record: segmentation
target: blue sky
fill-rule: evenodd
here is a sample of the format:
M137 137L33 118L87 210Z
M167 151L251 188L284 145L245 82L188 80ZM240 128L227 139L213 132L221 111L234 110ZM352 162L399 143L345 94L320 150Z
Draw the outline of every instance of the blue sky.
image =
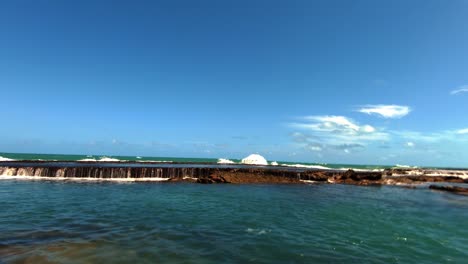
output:
M432 165L443 166L468 166L468 15L468 0L363 1L31 1L15 1L0 2L0 88L3 124L0 130L0 151L13 152L242 158L251 153L259 153L272 160L343 163Z

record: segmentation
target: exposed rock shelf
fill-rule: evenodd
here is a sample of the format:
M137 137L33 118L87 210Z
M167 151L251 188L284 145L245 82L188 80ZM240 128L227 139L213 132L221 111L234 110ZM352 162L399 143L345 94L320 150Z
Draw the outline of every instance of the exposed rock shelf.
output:
M317 170L317 169L304 170L279 167L247 167L242 168L200 167L189 165L181 167L160 166L162 167L146 166L131 167L111 166L90 165L62 166L58 163L48 166L38 163L31 166L19 163L14 166L0 165L0 177L29 177L51 179L74 179L119 180L147 180L188 181L202 183L290 183L313 182L366 185L410 185L429 182L439 182L468 183L468 179L456 176L459 174L429 171L428 175L411 173L402 170L362 171Z

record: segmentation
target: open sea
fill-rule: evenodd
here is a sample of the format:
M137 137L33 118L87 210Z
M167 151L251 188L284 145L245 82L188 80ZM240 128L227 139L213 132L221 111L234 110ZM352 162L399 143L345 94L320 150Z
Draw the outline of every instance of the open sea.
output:
M0 263L263 263L465 263L468 259L468 197L422 189L409 189L397 187L366 187L324 184L308 185L209 185L178 183L113 183L11 180L0 180Z
M56 161L99 161L104 159L110 159L114 161L139 162L143 163L147 162L192 163L217 163L218 159L216 158L201 158L179 157L159 157L137 156L127 156L79 155L55 154L44 154L22 153L0 153L0 161L5 161L12 160L16 161L27 160ZM405 167L411 167L406 165L373 165L351 164L334 164L318 163L302 162L280 161L275 161L280 165L306 167L328 169L359 169L368 170L383 169L402 166ZM240 163L241 159L228 159L235 163ZM270 164L273 161L269 160Z

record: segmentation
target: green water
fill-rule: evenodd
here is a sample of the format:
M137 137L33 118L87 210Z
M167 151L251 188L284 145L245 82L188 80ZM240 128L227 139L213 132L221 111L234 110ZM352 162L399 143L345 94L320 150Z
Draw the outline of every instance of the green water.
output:
M68 161L76 161L86 159L94 159L98 160L104 157L117 159L123 161L132 161L141 162L150 161L163 162L165 161L181 163L215 163L219 160L216 158L197 158L175 157L159 157L137 156L132 156L88 155L76 155L54 154L42 154L20 153L0 153L0 157L2 157L17 160L45 160ZM309 166L319 166L334 169L346 168L363 169L369 169L367 170L390 168L393 166L371 165L339 164L329 164L317 163L299 162L277 161L280 164L285 164L290 165L299 164ZM230 159L238 164L241 159Z
M364 187L343 185L225 185L167 184L140 184L92 183L1 180L0 185L0 263L43 263L47 261L61 263L319 263L465 263L468 258L468 197L420 189L409 189L393 187Z

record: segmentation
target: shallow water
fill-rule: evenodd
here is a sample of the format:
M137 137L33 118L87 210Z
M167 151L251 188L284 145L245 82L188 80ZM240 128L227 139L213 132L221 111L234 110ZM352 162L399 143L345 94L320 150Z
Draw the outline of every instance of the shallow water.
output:
M119 263L245 263L442 263L447 262L462 263L468 258L468 197L422 189L409 189L394 187L364 187L341 185L202 185L193 184L119 183L42 182L3 180L0 184L0 259L7 263L36 263L47 262L90 263L108 262Z

